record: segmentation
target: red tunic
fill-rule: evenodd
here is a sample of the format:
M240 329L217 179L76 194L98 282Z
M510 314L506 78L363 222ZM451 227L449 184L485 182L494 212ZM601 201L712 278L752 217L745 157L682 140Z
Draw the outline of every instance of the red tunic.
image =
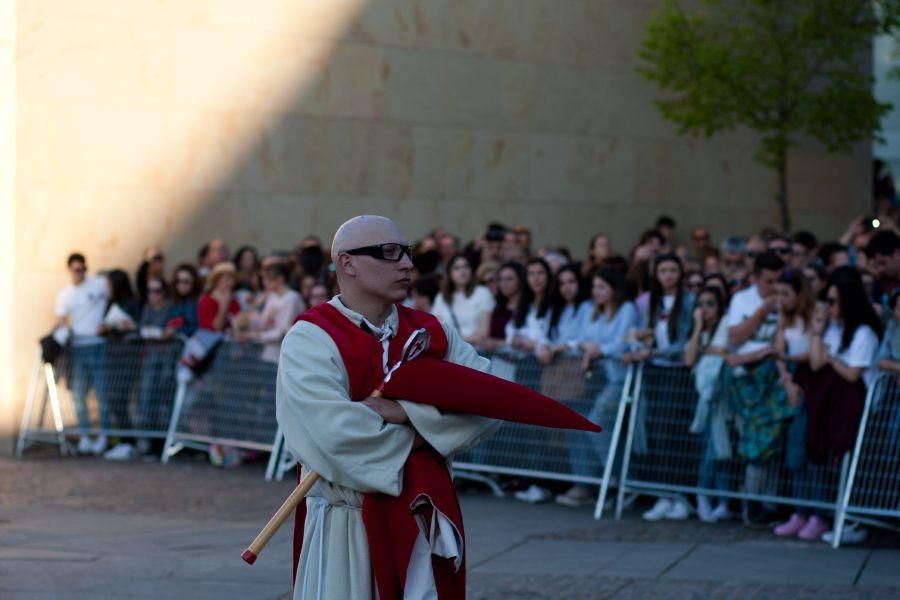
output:
M447 517L462 534L463 528L460 508L445 459L429 445L411 452L404 469L403 487L398 498L376 492L364 494L362 513L377 591L380 599L403 598L407 569L419 529L411 507L418 503L427 523L431 521L430 511L437 509ZM329 334L339 350L348 375L351 401L365 400L384 380L382 357L383 347L376 337L357 326L331 305L326 303L305 312L299 319L315 324ZM421 355L444 360L448 350L448 341L440 322L431 315L398 305L398 331L389 344L388 366L396 363L410 334L423 326L431 336L430 345ZM439 599L453 600L465 597L465 568L463 559L459 570L455 570L450 560L432 555L432 565ZM294 582L302 546L306 510L304 501L296 511L293 545ZM424 506L418 501L423 498L428 498Z

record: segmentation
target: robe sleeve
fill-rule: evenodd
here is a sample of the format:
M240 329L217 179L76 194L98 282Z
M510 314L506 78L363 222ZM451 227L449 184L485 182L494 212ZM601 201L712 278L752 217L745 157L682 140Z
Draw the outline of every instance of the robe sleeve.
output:
M282 344L276 387L276 417L289 449L304 466L320 474L325 480L361 492L380 492L395 496L401 492L403 468L413 444L414 432L409 426L385 423L378 414L363 404L351 401L347 374L338 350L330 336L316 325L301 321L289 331Z
M403 400L399 400L411 423L423 438L443 456L447 457L464 452L499 427L500 422L492 419L471 415L444 413L432 406ZM455 328L441 322L449 343L446 360L484 372L488 371L490 364L489 360L478 355L474 348L463 340Z

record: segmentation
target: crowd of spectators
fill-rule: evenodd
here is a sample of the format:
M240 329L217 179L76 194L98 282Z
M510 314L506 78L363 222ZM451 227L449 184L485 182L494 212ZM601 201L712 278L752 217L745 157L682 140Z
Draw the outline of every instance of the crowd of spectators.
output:
M413 244L409 305L433 313L483 351L510 351L534 357L540 365L550 365L563 356L578 357L583 374L601 367L606 384L586 416L610 431L628 363L690 364L701 399L692 432L705 434L707 450L698 475L700 487L718 490L723 441L720 396L742 417L737 450L748 462L745 485L750 492L764 477L769 460L787 438L791 476L802 486L808 464L852 447L867 388L878 368L900 372L900 237L891 214L855 219L838 240L821 241L809 230L787 234L770 228L748 236L728 235L715 244L707 227L693 227L682 244L675 220L664 215L628 249L616 248L607 234L594 234L584 252L560 244L534 248L530 230L494 223L468 243L439 227ZM245 245L232 254L226 242L216 238L199 249L196 262L169 266L161 248L149 248L133 277L119 269L89 278L85 256L73 253L67 261L72 283L60 292L57 303L58 324L71 330L72 388L81 429L88 431L87 393L92 386L99 402L101 429L128 418L108 411L110 387L103 345L112 336L127 334L158 341L208 331L263 345L262 360L277 362L281 339L304 309L324 303L338 293L329 251L318 238L309 235L294 250L264 253ZM643 517L649 520L686 518L692 511L708 523L730 517L727 501L703 495L692 508L683 501L661 498ZM800 508L774 529L775 535L817 539L830 530L826 516ZM85 432L77 450L125 460L147 450L123 438L110 450L105 435L91 439ZM594 475L606 459L609 439L600 435L591 450L579 445L572 457L573 471L595 464L581 475ZM592 500L590 488L577 484L555 498L562 505L577 506ZM548 500L547 491L535 484L518 495L526 501ZM750 519L766 519L766 506L751 506Z

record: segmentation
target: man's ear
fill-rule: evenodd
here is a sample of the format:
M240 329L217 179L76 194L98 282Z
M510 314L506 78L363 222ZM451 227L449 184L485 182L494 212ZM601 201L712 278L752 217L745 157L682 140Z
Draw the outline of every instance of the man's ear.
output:
M338 264L342 271L347 275L351 277L355 277L356 273L356 269L351 256L348 254L340 254L338 257Z

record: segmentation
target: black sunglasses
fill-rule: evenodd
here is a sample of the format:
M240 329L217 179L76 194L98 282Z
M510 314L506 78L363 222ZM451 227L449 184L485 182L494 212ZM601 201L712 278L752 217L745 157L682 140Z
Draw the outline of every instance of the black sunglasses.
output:
M383 243L385 244L371 245L343 251L351 255L364 255L373 257L380 260L395 262L399 261L406 255L412 258L412 246L395 243Z

